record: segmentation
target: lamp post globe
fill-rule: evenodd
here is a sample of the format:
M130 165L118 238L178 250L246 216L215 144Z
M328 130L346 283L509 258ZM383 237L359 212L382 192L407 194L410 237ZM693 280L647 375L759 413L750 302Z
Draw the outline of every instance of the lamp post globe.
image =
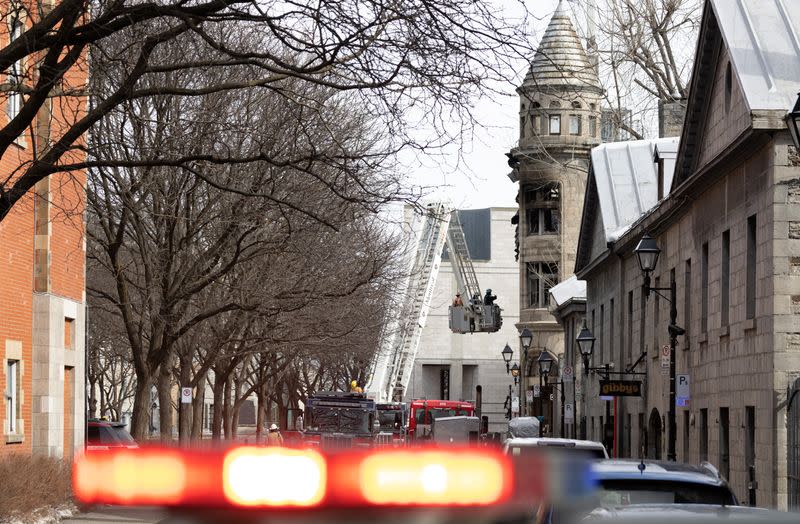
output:
M537 361L541 375L545 376L549 375L554 360L551 354L545 349L538 357Z
M528 328L524 328L519 336L523 349L527 351L530 347L532 343L533 339L533 334Z
M515 362L511 368L511 375L515 378L519 376L520 368L518 364L516 363Z
M646 232L634 250L637 256L641 271L646 274L654 271L661 251L657 244L655 239L648 234Z
M792 111L788 113L785 118L785 121L790 133L795 148L800 149L800 95L798 98Z
M584 319L583 326L576 339L581 355L585 357L590 357L592 354L595 342L595 337L588 328Z
M513 351L507 343L501 352L502 357L506 365L507 370L507 374L509 372L510 368L509 369L509 364L511 360L513 355Z

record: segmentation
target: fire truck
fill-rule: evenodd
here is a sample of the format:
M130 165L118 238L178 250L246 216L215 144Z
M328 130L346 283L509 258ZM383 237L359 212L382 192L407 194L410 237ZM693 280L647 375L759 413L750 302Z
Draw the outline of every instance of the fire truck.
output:
M363 447L371 447L378 427L377 409L374 400L367 398L365 394L352 392L318 392L306 401L306 417L304 422L303 439L306 444L318 445L324 449Z
M434 420L441 417L474 416L475 407L471 402L443 400L413 400L410 404L409 420L407 433L410 440L418 440L431 438L431 426Z
M377 408L379 427L379 431L378 440L384 445L390 444L395 446L399 445L403 445L406 439L406 429L408 413L408 409L406 404L398 402L391 402L389 403L378 403Z

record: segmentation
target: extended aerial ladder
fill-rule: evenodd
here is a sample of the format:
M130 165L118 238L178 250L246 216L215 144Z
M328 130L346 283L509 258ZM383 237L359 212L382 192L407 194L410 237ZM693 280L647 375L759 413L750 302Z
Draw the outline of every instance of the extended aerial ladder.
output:
M468 299L462 307L450 306L450 327L454 332L463 333L478 331L493 332L498 330L502 324L499 305L483 306L480 289L457 212L441 202L427 205L418 228L412 223L412 233L420 232L413 241L414 249L410 251L409 275L400 315L394 315L388 319L384 328L383 344L374 360L372 372L365 391L378 402L401 401L409 383L422 333L425 326L441 262L444 245L448 245L448 255L453 266L459 290Z

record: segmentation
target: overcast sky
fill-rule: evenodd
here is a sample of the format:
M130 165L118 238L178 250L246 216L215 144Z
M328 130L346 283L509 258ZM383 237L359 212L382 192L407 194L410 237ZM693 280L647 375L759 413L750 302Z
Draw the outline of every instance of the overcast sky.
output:
M515 199L517 188L506 176L509 170L505 153L515 146L518 136L518 97L515 91L517 85L509 85L505 87L506 96L485 96L475 105L474 114L482 126L475 129L474 135L461 144L460 155L458 146L453 146L435 157L406 156L402 161L412 175L411 179L421 186L440 186L431 198L451 201L458 209L470 209L502 206L516 207ZM538 43L559 0L527 0L528 8L535 17L531 33L532 44ZM524 77L528 65L521 61L517 72ZM497 0L500 8L513 8L513 4Z

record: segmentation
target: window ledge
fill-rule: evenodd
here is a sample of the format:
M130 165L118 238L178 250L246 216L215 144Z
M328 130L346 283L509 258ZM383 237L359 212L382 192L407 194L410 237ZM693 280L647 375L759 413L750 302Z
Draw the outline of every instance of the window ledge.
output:
M698 343L706 343L708 340L708 333L706 332L702 332L704 333L700 333L698 337Z
M748 331L755 330L756 328L756 319L754 318L749 318L744 321L743 326L744 331Z
M20 434L6 434L6 444L10 444L23 443L24 441L24 435Z
M727 336L731 335L730 334L730 327L729 325L725 325L720 328L719 338Z

